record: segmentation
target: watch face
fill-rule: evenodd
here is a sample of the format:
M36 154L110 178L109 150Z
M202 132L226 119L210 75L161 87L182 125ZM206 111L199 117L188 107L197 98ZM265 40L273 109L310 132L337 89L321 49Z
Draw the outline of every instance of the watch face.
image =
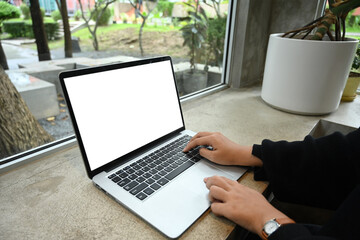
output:
M272 220L268 221L264 226L264 229L265 233L269 235L273 233L274 231L278 229L280 225L274 220Z

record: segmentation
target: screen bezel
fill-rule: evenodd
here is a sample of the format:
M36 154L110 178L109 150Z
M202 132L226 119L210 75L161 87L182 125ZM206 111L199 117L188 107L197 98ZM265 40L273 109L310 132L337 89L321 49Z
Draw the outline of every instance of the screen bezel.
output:
M162 56L164 57L159 57L140 60L130 62L118 63L111 64L85 68L66 71L60 73L59 76L60 82L69 111L70 116L72 121L75 134L78 141L79 146L88 176L91 179L96 175L101 172L106 171L122 164L151 148L161 143L165 140L177 134L185 129L185 125L179 97L179 94L177 90L177 85L171 57L169 56ZM73 110L64 79L77 76L113 70L129 67L137 66L147 64L156 63L163 61L169 61L172 69L173 79L175 85L180 113L182 120L182 127L151 142L138 149L135 150L121 157L115 159L104 165L93 170L91 170L87 155L84 147L82 139Z

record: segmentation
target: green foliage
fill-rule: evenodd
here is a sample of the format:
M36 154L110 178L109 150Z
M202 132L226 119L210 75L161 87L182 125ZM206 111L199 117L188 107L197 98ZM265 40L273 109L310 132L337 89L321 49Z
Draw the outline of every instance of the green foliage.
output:
M108 8L106 8L102 15L100 17L98 24L101 26L107 26L110 19L112 15L111 14L111 10ZM103 8L99 8L98 10L93 10L92 20L95 21L97 20L98 16L101 12Z
M77 10L74 15L74 19L77 21L79 21L82 17L82 15L81 10Z
M29 6L24 3L22 5L21 3L20 9L25 20L27 20L31 19L31 14ZM43 20L45 16L45 9L41 8L40 9L41 13Z
M14 6L4 1L0 1L0 24L4 21L8 19L15 18L21 17L20 16L20 10Z
M33 38L34 38L33 28L32 27L32 23L28 21L29 22L25 22L24 21L20 22L4 22L4 31L10 34L12 38L22 37ZM47 37L48 40L53 40L58 38L59 34L59 24L54 22L45 22L44 25L45 30Z
M54 22L45 22L44 25L46 36L48 40L54 40L59 38L59 24ZM33 31L32 24L30 23L25 23L25 37L32 38L34 38L35 37Z
M208 53L206 62L210 65L222 66L222 62L224 53L224 45L226 30L226 26L227 16L223 16L225 17L221 17L209 20L207 31L207 37L206 41L208 49Z
M30 10L28 6L24 3L22 4L21 4L20 8L24 18L24 19L28 20L26 19L30 19Z
M35 36L33 32L32 23L30 22L26 22L24 26L25 30L25 34L24 37L31 38L35 38Z
M62 18L61 14L59 10L56 10L52 12L51 15L51 16L56 23L57 21L62 19Z
M44 8L40 8L42 19L44 19L45 15L45 9Z
M191 69L195 69L195 61L196 55L200 50L205 42L207 35L208 19L204 10L200 5L198 1L188 0L186 4L189 8L188 13L190 18L187 24L180 29L184 40L183 46L187 45L190 49L190 59Z
M163 16L171 16L174 5L174 2L170 2L167 0L159 0L158 4L157 5L154 13L162 13Z
M3 31L11 35L11 37L15 38L20 37L24 37L26 34L25 26L25 22L4 22L3 25Z
M352 69L356 70L360 68L360 45L358 45L354 59L352 65Z
M47 22L44 23L45 30L47 37L48 40L54 40L59 38L59 24L56 22L53 23Z
M173 19L172 17L172 22L173 26L177 27L178 25L179 27L180 23L179 19L174 17Z

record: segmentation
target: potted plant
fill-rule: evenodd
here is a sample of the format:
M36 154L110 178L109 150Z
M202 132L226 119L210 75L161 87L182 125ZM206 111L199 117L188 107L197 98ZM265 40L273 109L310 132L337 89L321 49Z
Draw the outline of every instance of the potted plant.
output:
M329 7L325 12L323 16L301 28L284 34L274 34L270 35L265 67L263 84L261 96L263 100L273 107L286 111L300 114L313 115L326 114L334 111L338 108L342 94L358 42L358 40L345 38L345 18L350 11L360 6L360 0L337 1L333 0L329 0ZM332 25L335 25L335 33L333 34L330 29Z
M356 92L358 87L360 83L360 74L359 70L360 66L360 46L359 44L353 61L351 70L347 81L345 86L341 100L344 101L353 101L356 97Z
M197 69L196 62L200 57L201 49L204 45L206 39L207 33L207 27L208 19L204 10L200 5L199 1L189 0L185 3L188 7L189 20L187 24L180 29L181 30L184 41L183 45L189 47L190 61L190 69L184 72L182 77L183 81L183 88L186 93L189 93L197 91L206 87L207 83L207 72Z

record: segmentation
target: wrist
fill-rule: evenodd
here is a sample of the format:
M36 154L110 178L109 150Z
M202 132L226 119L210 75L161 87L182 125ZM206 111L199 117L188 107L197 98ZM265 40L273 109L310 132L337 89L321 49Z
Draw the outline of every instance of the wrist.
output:
M253 146L240 146L239 150L240 152L239 157L240 155L240 159L239 160L241 164L238 165L261 167L263 164L262 160L252 154L253 148Z
M282 217L284 218L279 217L281 218L276 218L270 219L267 221L265 223L260 234L258 235L264 240L268 240L268 237L272 235L275 232L282 226L288 224L294 224L295 222L291 219L287 217Z
M255 233L259 235L261 237L264 226L269 220L274 219L288 219L292 221L289 217L277 209L272 206L268 201L267 204L267 208L264 204L262 214L260 214L256 220L256 225Z

